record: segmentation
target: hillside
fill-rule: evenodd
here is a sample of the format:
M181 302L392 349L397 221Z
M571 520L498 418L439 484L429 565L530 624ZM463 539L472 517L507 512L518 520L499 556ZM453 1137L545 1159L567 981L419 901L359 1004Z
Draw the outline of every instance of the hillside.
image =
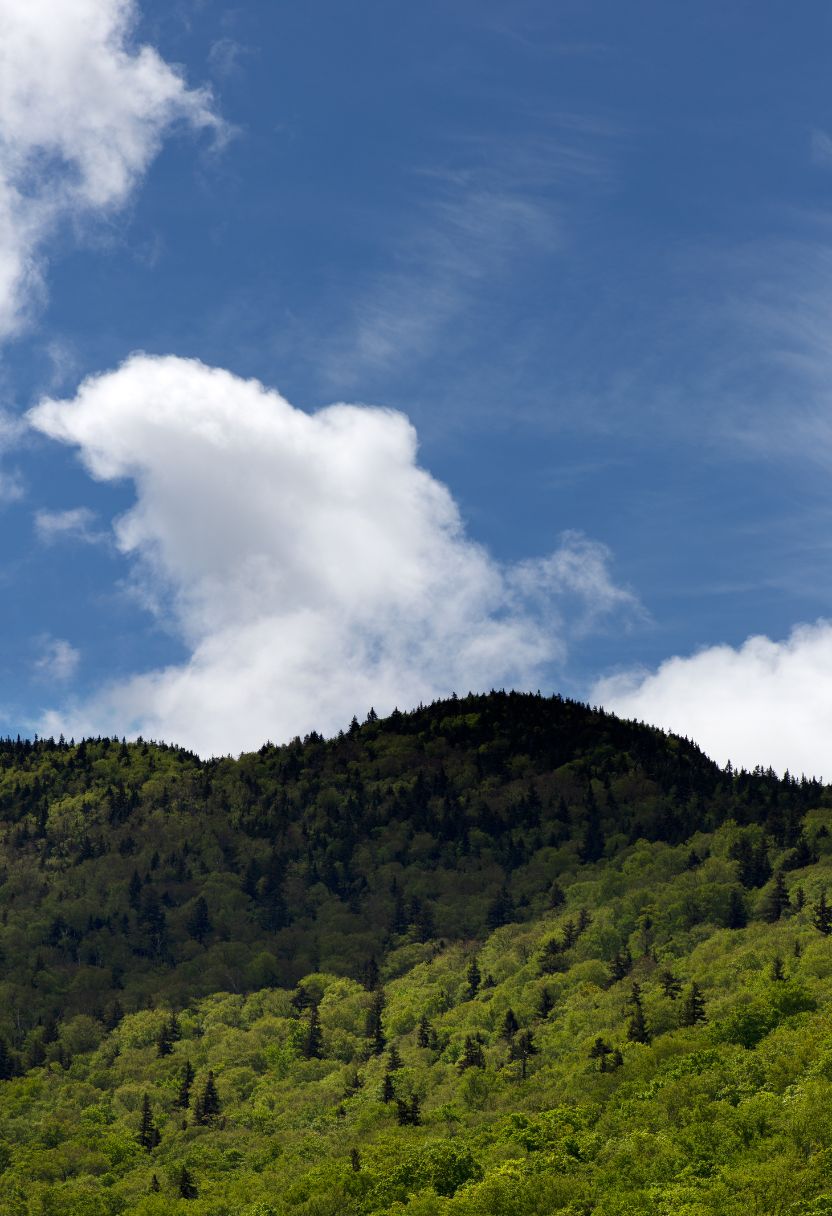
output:
M2 1013L0 1049L0 1212L4 1216L189 1212L233 1216L345 1213L543 1213L821 1214L832 1171L832 1135L817 1115L832 1099L832 921L823 894L830 881L832 791L812 782L719 769L692 744L558 698L492 693L357 724L331 742L315 737L233 760L202 762L188 753L148 743L9 741L0 747Z

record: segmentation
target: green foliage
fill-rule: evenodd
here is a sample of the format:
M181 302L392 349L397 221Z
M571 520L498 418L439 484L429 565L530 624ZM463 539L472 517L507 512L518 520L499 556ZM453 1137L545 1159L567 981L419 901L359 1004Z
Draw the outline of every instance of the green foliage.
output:
M749 1211L818 1216L828 1209L832 1132L818 1115L832 1104L832 962L828 956L832 797L819 783L717 769L690 744L561 700L496 694L451 701L381 722L373 715L330 743L316 737L209 765L174 749L149 744L12 742L0 745L0 1216L348 1216L738 1215Z

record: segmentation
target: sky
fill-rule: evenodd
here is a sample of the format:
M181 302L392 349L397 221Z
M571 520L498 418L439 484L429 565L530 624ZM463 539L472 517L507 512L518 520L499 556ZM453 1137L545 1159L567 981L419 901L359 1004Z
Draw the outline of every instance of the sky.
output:
M213 0L0 0L0 732L139 735L230 755L316 730L329 735L366 714L498 686L564 693L692 737L717 761L832 777L832 97L828 72L832 19L828 4L698 4L469 0L220 3Z

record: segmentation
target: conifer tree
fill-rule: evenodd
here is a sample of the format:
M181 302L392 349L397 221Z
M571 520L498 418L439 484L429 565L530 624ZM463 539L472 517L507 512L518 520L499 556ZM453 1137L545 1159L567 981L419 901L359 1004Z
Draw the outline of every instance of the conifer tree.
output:
M706 1021L705 1008L705 1002L700 987L696 982L692 982L682 1002L679 1015L679 1024L684 1027L691 1027Z
M152 1111L149 1095L145 1093L142 1100L142 1110L138 1141L141 1147L150 1152L160 1143L160 1134L153 1120Z
M461 1072L469 1067L485 1068L485 1060L484 1055L480 1041L472 1035L468 1035L465 1039L462 1054L457 1065Z
M513 1010L510 1007L505 1014L499 1036L509 1042L512 1040L519 1029L519 1024Z
M554 1006L555 1003L548 989L544 988L541 992L538 1004L537 1012L537 1016L542 1019L547 1019Z
M213 927L210 918L208 906L204 897L200 896L196 901L186 923L186 928L191 937L195 939L200 945L204 944Z
M812 922L815 928L821 933L826 936L832 933L832 911L827 902L825 889L822 889L818 899L812 906Z
M420 1048L429 1048L432 1046L434 1033L432 1025L427 1014L423 1014L419 1022L417 1030L417 1043Z
M188 1169L183 1165L179 1173L177 1185L180 1198L189 1200L198 1198L198 1189L192 1175Z
M154 1173L151 1178L150 1189L151 1193L159 1193L161 1190L161 1186L158 1178L156 1174Z
M769 923L773 923L780 919L784 912L790 908L790 901L783 871L779 870L775 876L774 884L764 901L762 910L764 917Z
M305 1035L303 1041L301 1052L306 1060L323 1058L323 1036L317 1004L313 1004L310 1008Z
M748 916L744 898L740 890L734 887L730 893L726 924L729 929L738 930L746 927Z
M666 969L659 973L658 979L665 997L671 1000L675 1000L681 991L682 984L670 969Z
M191 1088L195 1075L194 1070L189 1059L185 1059L180 1075L180 1080L176 1103L177 1106L182 1109L188 1109L190 1102L190 1096Z
M632 958L630 950L626 947L616 952L610 964L610 976L613 983L622 980L629 974L632 969Z
M385 1072L382 1083L381 1098L381 1102L388 1103L396 1099L394 1081L392 1073L389 1070Z
M382 990L378 990L374 995L372 1003L367 1015L365 1030L366 1037L371 1040L371 1053L377 1055L381 1055L386 1045L386 1038L383 1023L383 1013L385 1005L385 997Z
M360 1172L362 1167L361 1162L361 1158L359 1150L353 1146L350 1153L350 1163L352 1171L356 1173Z
M511 1059L521 1061L521 1076L524 1081L527 1075L528 1060L538 1052L531 1032L526 1030L516 1036L511 1045Z
M770 978L776 982L783 982L786 978L785 969L782 957L778 954L773 958L770 970Z
M469 964L466 974L467 986L467 998L472 999L476 996L481 984L481 974L477 959L475 956Z
M202 1093L197 1098L194 1105L194 1121L200 1125L207 1125L215 1121L220 1114L221 1106L213 1072L209 1070Z
M388 1053L388 1071L392 1073L401 1069L402 1067L402 1062L400 1054L395 1044L390 1046Z
M633 983L630 1001L632 1012L627 1030L627 1037L632 1042L646 1044L650 1043L650 1036L645 1019L640 987L637 983Z

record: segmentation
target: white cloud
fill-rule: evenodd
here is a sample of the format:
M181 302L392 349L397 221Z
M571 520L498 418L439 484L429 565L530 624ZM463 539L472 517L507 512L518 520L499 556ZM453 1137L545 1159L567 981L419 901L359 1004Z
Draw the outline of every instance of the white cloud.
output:
M34 665L36 672L42 677L51 681L64 682L72 678L76 673L80 660L80 652L66 640L53 638L44 638L42 642L42 652Z
M88 508L80 507L60 511L38 510L35 515L35 526L38 537L47 544L62 539L72 539L93 544L106 540L106 534L94 528L95 513Z
M0 504L10 504L21 500L25 495L25 486L22 476L18 470L5 471L0 469Z
M416 464L416 434L404 416L387 410L337 404L308 416L262 385L192 361L136 355L115 372L84 381L73 401L46 400L29 414L33 426L55 439L78 446L88 471L98 480L133 479L136 505L115 523L115 544L134 559L137 587L184 639L191 653L187 663L133 678L101 690L92 700L51 713L41 725L42 731L135 733L171 739L209 754L235 751L316 729L331 733L372 704L380 713L449 692L501 685L538 686L549 662L562 658L576 602L579 629L594 614L633 610L634 600L609 580L606 550L570 533L552 558L504 568L467 537L450 492Z
M822 620L815 624L797 626L783 642L756 635L737 648L725 645L710 647L688 657L673 657L663 662L655 672L631 671L602 679L594 686L590 699L625 717L642 720L692 738L716 761L752 768L757 765L830 779L832 775L832 622Z
M43 245L60 224L111 212L123 205L156 153L164 135L178 120L197 127L218 127L205 91L188 90L180 73L148 46L135 47L130 43L137 10L132 0L0 0L0 338L16 333L43 292Z

